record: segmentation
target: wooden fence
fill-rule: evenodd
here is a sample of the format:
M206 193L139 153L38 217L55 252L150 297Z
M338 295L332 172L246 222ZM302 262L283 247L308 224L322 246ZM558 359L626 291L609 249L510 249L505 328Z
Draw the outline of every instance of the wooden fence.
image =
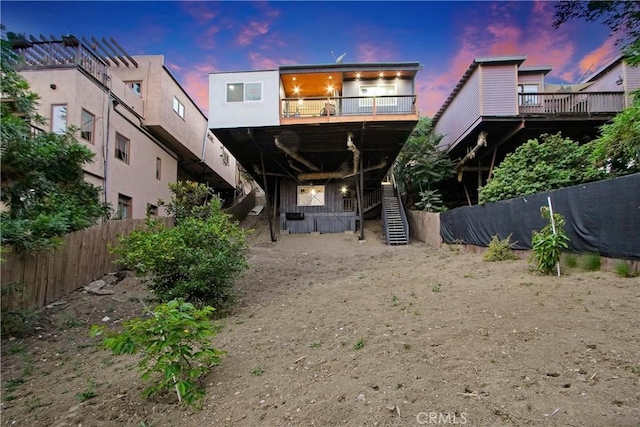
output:
M2 288L13 287L16 283L20 284L20 293L4 296L3 307L19 305L30 308L40 308L57 300L107 273L114 271L115 267L113 263L115 256L109 252L109 246L117 244L118 235L127 235L134 229L144 227L145 219L131 219L125 220L111 221L83 230L65 235L62 246L57 250L35 255L13 252L4 253L0 271L2 282ZM165 225L173 226L173 218L161 218Z

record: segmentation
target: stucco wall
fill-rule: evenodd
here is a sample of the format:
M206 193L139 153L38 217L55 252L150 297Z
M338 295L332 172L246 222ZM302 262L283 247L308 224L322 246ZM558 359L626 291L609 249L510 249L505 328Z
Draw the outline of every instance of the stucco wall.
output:
M280 122L280 79L278 70L270 70L266 71L258 71L209 74L209 128L214 129L226 128L249 127L278 126ZM262 101L227 102L226 97L227 84L235 83L262 83Z
M410 233L410 237L424 242L435 247L440 247L442 243L440 232L440 215L437 213L431 213L423 211L410 210L406 210L407 219L409 224Z

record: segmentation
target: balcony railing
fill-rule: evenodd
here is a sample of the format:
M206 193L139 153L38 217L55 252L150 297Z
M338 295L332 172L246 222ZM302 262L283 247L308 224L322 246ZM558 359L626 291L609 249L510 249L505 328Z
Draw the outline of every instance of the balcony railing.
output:
M625 108L624 92L587 92L565 93L553 92L555 93L523 93L518 95L519 110L520 114L549 114L566 113L581 114L604 113L618 112Z
M402 95L397 96L357 97L332 97L286 98L282 100L281 115L283 117L359 116L363 115L372 116L378 115L409 114L417 114L416 95Z
M19 70L47 68L66 67L72 65L78 65L97 80L103 84L109 86L110 82L108 71L108 66L103 60L80 43L67 43L63 41L37 41L31 42L27 45L13 49L23 59L19 64Z

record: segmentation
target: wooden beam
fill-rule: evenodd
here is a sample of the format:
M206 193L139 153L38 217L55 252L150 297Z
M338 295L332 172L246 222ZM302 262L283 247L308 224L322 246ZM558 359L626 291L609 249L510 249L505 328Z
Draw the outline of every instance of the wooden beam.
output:
M106 56L107 56L118 66L120 65L118 61L108 52L106 48L104 48L94 36L91 36L91 39L96 46L101 50L103 51Z
M102 60L109 66L111 65L111 64L108 59L99 54L97 50L97 46L95 43L88 40L83 36L81 36L84 43L94 51L93 53Z
M488 182L491 180L493 169L495 165L495 163L497 152L497 147L495 147L493 151L493 154L490 167L488 176L487 181Z
M129 64L118 52L103 36L101 39L105 46L111 50L128 68L129 66Z
M138 68L138 63L121 47L113 37L110 37L110 40L113 44L115 46L123 52L124 54L135 67Z

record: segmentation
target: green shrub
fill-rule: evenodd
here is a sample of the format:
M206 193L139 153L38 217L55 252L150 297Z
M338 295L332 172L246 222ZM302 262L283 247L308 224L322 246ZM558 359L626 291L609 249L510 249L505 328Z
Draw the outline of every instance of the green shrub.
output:
M583 266L586 270L591 271L596 271L600 270L602 262L601 260L601 256L597 253L593 253L586 255L583 260Z
M632 277L636 277L638 274L637 272L633 271L628 263L624 261L621 261L615 264L615 271L618 276L628 278Z
M566 254L564 260L565 263L567 267L572 268L573 268L577 267L578 263L578 259L577 259L576 255L572 254Z
M532 246L533 254L532 259L536 264L536 270L544 274L549 274L555 267L559 261L562 250L568 248L569 239L564 230L565 220L561 214L553 213L555 224L556 233L554 235L552 226L549 208L543 206L541 209L541 216L550 222L539 231L534 231L532 237Z
M143 391L143 396L148 397L162 391L175 391L179 400L198 408L205 393L202 378L210 372L211 368L219 363L223 352L212 347L211 340L217 333L210 320L214 307L207 306L199 309L179 298L157 306L148 319L135 318L124 322L122 332L117 333L109 332L103 342L104 347L112 351L114 355L133 354L141 354L142 358L138 364L138 370L143 380L151 381L151 385ZM105 332L104 326L93 325L92 336L99 336Z
M486 251L483 256L483 261L490 262L498 261L513 260L517 259L517 256L513 253L512 248L516 242L510 243L511 235L507 236L504 240L499 239L497 235L494 235L491 240Z
M175 227L167 228L160 223L149 218L147 220L148 228L135 230L127 236L121 238L119 246L112 250L120 256L117 263L133 270L139 275L149 277L149 286L163 302L180 297L199 305L208 304L220 309L227 307L233 302L235 295L233 281L247 268L246 257L247 245L244 232L221 211L219 199L215 198L207 204L208 214L204 219L191 217L183 218Z
M26 306L21 302L28 299L28 295L26 295L23 284L16 282L12 282L3 285L0 293L1 297L0 323L2 336L25 336L32 333L41 317L41 315L39 311Z

